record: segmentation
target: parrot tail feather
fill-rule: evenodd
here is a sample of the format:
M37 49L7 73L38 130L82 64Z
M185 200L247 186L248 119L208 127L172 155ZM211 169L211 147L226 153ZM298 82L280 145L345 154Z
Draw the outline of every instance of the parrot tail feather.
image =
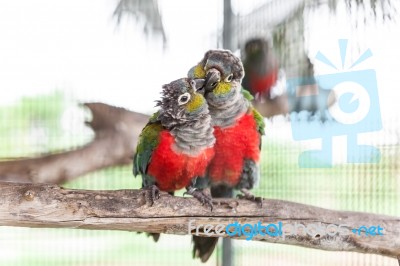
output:
M193 258L200 258L201 262L206 263L211 256L218 242L219 238L215 237L202 237L194 235L192 239L194 244L193 247ZM233 191L232 187L226 185L220 184L222 185L212 186L211 189L211 194L213 198L233 198Z
M205 237L193 236L192 240L194 244L193 249L193 258L200 258L201 262L205 263L205 261L206 263L212 254L218 242L218 238L214 237Z
M160 234L158 233L147 233L147 236L152 237L154 241L154 242L158 242L159 238L160 238Z

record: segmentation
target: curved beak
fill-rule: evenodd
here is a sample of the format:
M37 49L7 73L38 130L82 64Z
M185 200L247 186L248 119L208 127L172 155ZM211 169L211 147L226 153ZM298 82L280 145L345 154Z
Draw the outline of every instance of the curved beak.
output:
M220 82L221 76L220 72L217 69L213 68L207 72L205 82L205 91L208 92L212 91L218 84Z
M193 79L191 82L192 86L195 91L199 93L204 94L204 91L205 79Z

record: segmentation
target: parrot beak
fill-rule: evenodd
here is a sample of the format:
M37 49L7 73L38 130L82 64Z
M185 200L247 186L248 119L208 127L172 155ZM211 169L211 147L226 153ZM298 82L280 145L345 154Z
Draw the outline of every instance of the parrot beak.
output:
M204 91L205 79L194 79L190 82L192 83L192 87L195 91L199 93L204 94Z
M213 68L207 72L205 82L205 91L208 92L209 92L215 89L215 88L218 84L220 82L221 76L220 72L217 69Z

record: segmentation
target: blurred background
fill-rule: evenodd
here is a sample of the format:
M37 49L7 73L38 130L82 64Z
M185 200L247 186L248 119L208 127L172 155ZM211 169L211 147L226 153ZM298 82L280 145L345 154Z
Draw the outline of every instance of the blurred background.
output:
M262 179L254 194L264 197L287 200L326 208L400 216L399 144L400 140L399 74L400 48L399 0L205 0L201 1L157 0L80 0L0 1L0 156L3 161L73 150L92 141L96 133L83 123L91 117L90 110L78 104L97 101L149 115L156 110L154 106L162 85L184 76L191 67L199 62L208 49L222 48L230 49L243 59L246 75L242 85L255 96L254 104L266 118L266 134L263 138L261 165ZM0 265L202 265L191 259L191 236L162 235L157 244L143 234L124 232L60 229L36 229L0 227ZM295 141L292 136L291 117L293 113L306 117L304 123L319 121L323 127L328 119L323 109L337 102L338 96L329 90L312 93L313 87L306 84L299 96L288 92L286 81L292 78L346 72L368 48L373 55L352 70L374 69L376 76L382 124L382 130L360 134L358 142L378 147L382 155L378 164L347 164L345 139L338 137L333 138L333 168L299 168L298 157L301 152L321 146L321 140ZM233 257L234 265L398 265L395 260L379 256L353 253L336 253L290 246L234 240ZM66 188L89 189L131 189L140 187L141 179L132 177L130 164L92 172L63 184ZM348 39L346 58L342 67L338 39ZM206 265L222 265L220 245ZM321 53L329 61L321 60Z

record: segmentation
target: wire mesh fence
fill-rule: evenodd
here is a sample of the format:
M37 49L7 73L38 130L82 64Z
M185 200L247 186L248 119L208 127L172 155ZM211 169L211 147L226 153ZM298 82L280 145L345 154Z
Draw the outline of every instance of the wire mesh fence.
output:
M387 215L400 216L400 183L399 178L400 126L397 106L386 108L386 104L391 102L388 83L382 83L380 90L383 124L382 131L364 138L381 150L380 163L364 164L347 164L344 150L338 150L332 168L300 168L298 162L299 154L316 144L293 141L291 123L287 114L267 119L266 134L263 138L262 153L260 165L262 178L254 193L259 196L308 204L330 209L369 212ZM162 235L157 244L144 234L132 232L76 230L72 229L34 229L2 227L0 231L0 265L192 265L221 265L221 242L207 264L192 259L191 237L187 236ZM90 116L83 108L77 107L83 97L76 97L74 90L66 89L44 93L32 94L0 106L0 157L6 159L40 155L74 149L90 141L94 133L84 125L84 119ZM234 241L233 260L236 265L398 265L395 260L376 255L332 252L250 241ZM259 1L245 5L237 0L233 5L236 18L234 23L243 23L232 30L237 49L242 49L247 38L263 35L274 45L279 46L273 38L274 30L283 28L280 23L284 14L308 1L294 1L290 4L279 1ZM289 60L280 64L296 69L296 62L302 66L305 62L297 58L312 57L313 41L319 30L309 30L315 22L309 12L326 12L326 3L307 12L301 12L295 17L300 17L301 25L296 22L284 34L292 38L285 38L287 52L275 50L280 60ZM86 175L63 185L68 188L85 189L136 189L141 187L141 180L132 176L131 166L111 168ZM97 97L96 92L89 89L80 93L87 102ZM140 102L140 92L125 91L135 101ZM198 50L206 50L212 47L213 41L205 42ZM212 31L209 35L210 40L218 39L219 35ZM341 20L340 16L331 14L331 20ZM316 71L323 72L323 68L318 66ZM359 44L367 45L359 37ZM247 14L239 14L247 8ZM393 56L398 59L398 53Z

